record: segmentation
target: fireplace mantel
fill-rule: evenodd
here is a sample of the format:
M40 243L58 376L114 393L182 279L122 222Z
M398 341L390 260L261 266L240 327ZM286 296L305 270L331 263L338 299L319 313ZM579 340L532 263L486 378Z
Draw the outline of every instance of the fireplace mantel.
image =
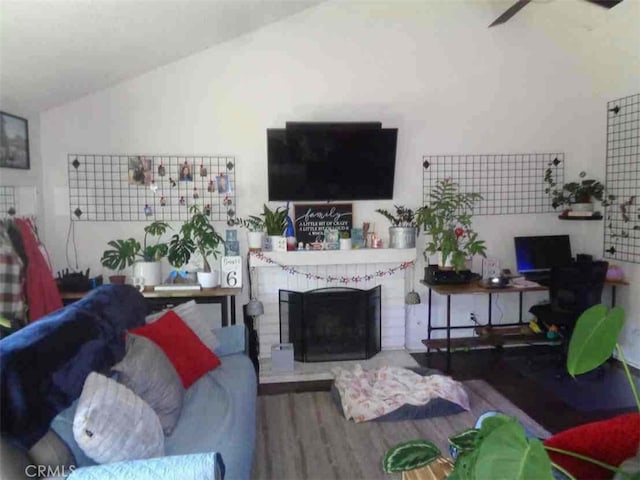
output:
M394 263L402 263L416 260L416 248L408 249L363 249L341 250L303 251L273 252L260 252L266 257L280 265L297 266L342 265L369 264ZM271 267L277 266L258 257L254 254L250 254L249 263L251 267Z

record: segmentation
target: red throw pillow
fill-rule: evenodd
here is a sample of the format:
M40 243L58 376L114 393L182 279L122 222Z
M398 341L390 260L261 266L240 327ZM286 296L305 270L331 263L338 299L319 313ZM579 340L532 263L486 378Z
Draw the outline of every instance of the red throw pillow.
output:
M130 330L130 333L146 337L157 344L167 356L180 376L183 385L186 389L207 372L216 368L220 365L220 360L197 336L175 312L170 310L155 322Z
M558 448L587 456L616 467L627 459L632 457L637 453L640 440L640 413L632 413L618 416L608 420L595 422L572 428L557 434L544 441L544 445ZM615 473L591 463L555 452L549 452L552 461L564 468L578 479L611 479Z

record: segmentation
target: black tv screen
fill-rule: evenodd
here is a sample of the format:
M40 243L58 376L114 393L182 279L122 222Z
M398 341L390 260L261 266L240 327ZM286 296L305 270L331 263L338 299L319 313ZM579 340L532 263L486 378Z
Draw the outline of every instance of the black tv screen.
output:
M292 129L267 129L268 173L269 201L312 201L393 199L397 129L374 128L375 123L362 126L342 124L313 124L306 128L297 123Z

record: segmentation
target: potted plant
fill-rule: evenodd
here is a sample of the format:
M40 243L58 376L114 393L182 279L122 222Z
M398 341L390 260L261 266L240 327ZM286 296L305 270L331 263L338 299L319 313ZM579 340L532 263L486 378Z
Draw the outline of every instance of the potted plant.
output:
M395 215L385 209L376 209L375 211L381 214L391 222L389 229L389 248L415 248L417 229L415 214L414 210L401 206L394 205L395 211Z
M274 210L269 209L265 203L263 209L263 213L261 213L270 243L272 251L286 251L287 249L284 233L287 227L287 214L288 212L286 207L278 207Z
M170 227L166 222L155 221L144 228L145 233L142 245L134 238L114 240L107 243L112 248L104 251L101 260L102 265L112 270L120 271L132 265L134 266L133 276L139 285L156 285L162 283L162 277L160 260L167 255L168 245L159 239ZM113 283L124 283L124 275L115 275L115 282L110 279ZM151 242L149 236L158 237L155 242ZM136 262L137 257L141 259Z
M571 479L575 478L558 463L564 458L572 457L596 465L620 476L615 478L638 478L639 471L628 470L602 462L584 455L545 444L536 438L527 438L524 429L516 418L501 414L486 418L478 429L469 429L450 438L449 443L458 453L453 470L447 478L466 479L500 478L527 479L552 479L552 467ZM566 367L570 375L574 376L592 371L607 361L611 355L612 351L616 350L630 384L638 411L640 411L640 399L632 377L617 339L624 325L624 312L619 306L610 310L604 305L596 305L584 311L577 321L568 348ZM397 472L425 466L441 457L438 447L428 440L414 440L392 448L385 455L382 466L386 472ZM606 436L603 431L602 442L606 444Z
M212 256L217 259L220 247L224 242L223 238L218 234L205 213L201 211L197 205L191 205L190 210L192 217L182 225L179 233L173 235L169 243L168 253L167 257L171 265L178 268L189 262L192 255L197 251L203 258L203 271L197 272L198 283L204 288L211 288L219 285L219 270L213 270L207 257Z
M342 250L351 250L352 248L352 241L350 237L350 232L345 230L339 232L339 249Z
M583 171L579 173L580 181L566 183L562 185L558 185L553 176L553 172L551 168L546 168L544 176L544 180L546 184L545 191L551 197L552 203L552 207L555 209L560 206L568 206L572 210L589 212L593 211L593 199L602 202L604 197L605 189L603 184L597 180L585 178L587 173Z
M262 249L265 228L265 224L263 219L255 215L251 215L246 218L237 218L232 221L230 225L238 225L248 229L247 235L248 243L248 247L250 251L258 251Z
M159 221L155 221L144 228L144 235L141 249L137 254L142 260L135 263L133 268L134 274L134 278L141 279L142 285L149 286L158 285L162 283L162 270L160 260L166 256L168 252L168 244L160 241L161 236L165 234L167 230L171 228L166 222ZM157 237L155 241L151 241L150 237Z
M429 260L428 255L440 254L439 265L443 267L452 267L457 271L465 269L465 263L468 257L475 255L486 256L486 249L484 241L478 239L478 235L471 227L472 210L475 203L483 198L477 193L463 193L459 191L458 185L450 179L444 179L436 184L430 194L430 203L419 208L416 212L416 225L432 237L426 244L424 253L425 259Z
M103 266L117 273L108 277L110 282L117 284L124 284L126 280L126 276L121 273L124 269L134 264L137 254L140 249L140 244L133 238L108 241L108 245L113 248L104 251L100 261Z

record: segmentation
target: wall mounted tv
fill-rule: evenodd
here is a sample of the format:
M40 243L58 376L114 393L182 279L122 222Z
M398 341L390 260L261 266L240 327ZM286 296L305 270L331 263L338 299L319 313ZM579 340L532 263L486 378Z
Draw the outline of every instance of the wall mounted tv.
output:
M267 129L268 170L269 201L326 201L392 199L394 182L397 135L397 129L381 128L380 122L354 123L320 123L288 122L285 129Z

